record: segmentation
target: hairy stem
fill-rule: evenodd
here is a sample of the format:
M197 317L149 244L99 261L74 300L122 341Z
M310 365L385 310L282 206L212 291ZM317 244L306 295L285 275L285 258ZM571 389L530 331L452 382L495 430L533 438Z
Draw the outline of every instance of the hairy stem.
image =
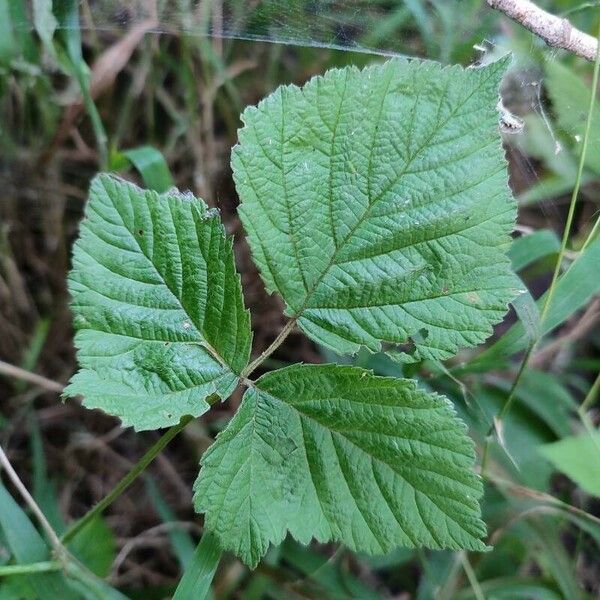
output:
M105 510L109 506L135 481L166 446L193 418L188 416L181 419L179 424L170 428L167 432L160 437L157 441L119 482L108 495L101 500L81 518L72 525L63 535L61 539L61 543L66 543L71 540L91 521Z
M241 372L240 376L242 379L246 379L259 366L281 345L294 328L296 324L296 318L289 320L269 347L264 351Z

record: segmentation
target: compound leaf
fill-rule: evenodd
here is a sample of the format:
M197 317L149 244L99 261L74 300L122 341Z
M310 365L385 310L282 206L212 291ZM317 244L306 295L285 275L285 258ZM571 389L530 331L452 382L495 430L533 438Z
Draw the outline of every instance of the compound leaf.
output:
M398 546L484 550L485 525L481 522L478 500L482 493L482 483L471 470L475 457L473 445L450 403L442 397L419 390L412 380L378 377L360 368L329 365L296 365L263 375L246 393L237 414L202 458L202 467L195 488L196 509L206 513L206 527L217 535L224 549L230 549L254 567L270 545L280 543L288 530L299 542L308 543L312 537L320 541L338 540L357 552L382 553Z
M215 393L225 399L237 385L237 375L248 362L251 342L249 315L244 307L239 276L235 270L231 239L227 239L217 213L191 195L171 191L161 195L107 175L94 178L79 238L74 247L73 268L69 278L80 369L65 391L70 396L81 394L87 407L100 408L139 430L163 427L178 423L183 414L197 416L208 410L207 396Z
M236 187L242 200L240 212L254 256L269 292L277 291L286 302L286 312L313 339L339 353L354 353L363 345L373 351L388 350L402 357L447 359L461 347L483 343L506 312L507 305L521 286L512 274L506 253L517 210L508 187L506 164L498 131L497 99L499 83L507 65L506 58L483 68L444 67L428 62L394 60L364 69L332 70L300 87L281 87L255 107L247 108L232 159Z

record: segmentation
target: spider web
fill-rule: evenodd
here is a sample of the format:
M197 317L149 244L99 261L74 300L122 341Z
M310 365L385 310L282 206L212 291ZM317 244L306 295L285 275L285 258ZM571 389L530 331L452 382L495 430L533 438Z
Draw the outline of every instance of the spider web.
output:
M148 33L196 36L214 40L239 40L372 55L375 61L380 57L426 57L446 63L459 61L474 66L492 61L509 52L515 52L515 61L503 84L500 121L511 165L511 184L517 196L523 195L525 204L540 204L542 216L557 216L556 196L541 197L527 191L542 188L541 173L560 165L562 159L569 160L576 132L558 131L544 89L544 72L539 59L528 59L542 50L548 60L557 60L557 53L545 48L541 41L476 0L78 0L79 29L87 33L111 32L118 35L144 23ZM57 29L69 29L52 17L50 0L38 0L30 4L29 11L20 21L13 20L13 27L37 32L40 38L51 37ZM570 19L585 20L588 3L567 12ZM530 130L535 126L537 130L544 153L537 152ZM451 44L463 46L459 60L449 48ZM480 37L483 31L495 31L493 41ZM55 0L54 6L66 3L70 0ZM461 19L456 18L456 11L461 11ZM521 40L515 45L514 34ZM486 19L489 26L480 27Z
M274 44L335 50L386 57L395 56L411 57L424 56L446 63L456 61L447 48L449 39L465 38L467 50L462 57L462 63L480 64L488 62L514 49L501 27L494 27L500 34L492 42L478 37L478 21L493 19L504 25L508 23L503 17L479 3L467 0L159 0L79 0L79 28L83 31L100 31L124 32L139 24L146 23L148 32L205 37L217 40L243 40ZM543 123L547 136L557 155L565 150L555 129L543 92L543 73L536 61L525 65L518 56L506 80L502 94L501 126L510 147L515 191L530 187L539 181L537 158L532 159L526 131L533 114ZM20 22L13 22L14 27L36 31L43 40L45 27L50 37L55 30L68 28L53 19L50 1L36 0ZM459 31L451 31L462 20L452 16L457 10L463 11L465 25L459 25ZM531 34L531 52L541 43Z

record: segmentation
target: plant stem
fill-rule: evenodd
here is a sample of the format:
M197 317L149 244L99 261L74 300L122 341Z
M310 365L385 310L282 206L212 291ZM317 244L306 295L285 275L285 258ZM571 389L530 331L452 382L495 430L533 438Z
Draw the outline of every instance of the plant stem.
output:
M14 470L2 448L0 446L0 466L6 470L7 474L19 493L23 498L38 521L48 538L52 547L52 552L56 560L28 564L0 566L0 576L20 575L32 573L41 573L61 570L69 577L79 580L87 585L91 582L96 582L102 587L107 584L71 555L52 527L35 501Z
M22 573L27 573L60 570L64 570L65 574L78 573L85 573L88 577L97 578L89 570L78 562L68 551L62 540L58 536L46 518L42 511L16 473L1 446L0 449L0 466L4 468L8 476L40 524L48 538L56 561L50 561L25 565L11 565L4 567L4 574L0 569L0 575L19 574L15 571L20 568Z
M477 600L485 600L485 597L474 571L468 559L468 557L465 551L461 551L459 554L460 560L470 585Z
M240 375L241 378L246 378L276 350L283 342L295 327L296 323L296 318L294 318L288 321L279 334L266 350L262 352L259 356L244 369Z
M66 543L71 540L88 524L98 515L100 514L122 494L149 465L166 446L192 419L188 416L181 419L179 424L172 427L164 434L154 444L133 467L119 482L108 495L101 500L81 518L72 525L63 535L60 541Z
M568 50L592 62L598 52L598 42L591 36L577 29L568 21L564 18L556 16L545 11L529 0L486 0L489 6L500 11L538 36L551 46Z
M596 221L589 234L584 242L580 251L582 253L586 250L587 246L594 240L600 226L600 216Z
M0 577L46 572L62 570L63 566L61 562L55 561L44 561L35 563L12 565L6 565L0 566Z
M509 392L507 400L504 404L498 415L498 420L502 420L508 413L514 400L517 388L535 347L535 344L530 344L523 358L518 371Z
M552 506L556 507L578 516L592 523L596 526L600 525L600 518L580 508L565 502L547 493L539 491L490 474L485 477L485 480L495 485L498 489L502 489L510 492L512 496L522 499L533 500Z
M600 443L596 435L597 431L592 421L588 415L587 412L591 407L595 401L600 391L600 373L599 373L578 410L578 414L584 426L594 445L597 452L597 456L596 459L600 458Z
M600 372L596 378L589 391L578 410L580 414L585 414L587 411L593 404L600 391Z
M516 396L516 391L519 383L535 347L536 343L531 343L522 360L510 390L506 401L502 407L496 418L494 418L487 433L482 456L481 469L481 476L485 477L488 464L489 454L489 447L492 434L494 432L496 421L501 421L508 414Z
M25 486L12 466L1 446L0 447L0 464L25 502L29 507L42 527L58 557L63 558L66 553L65 549L61 541L41 510Z
M100 115L88 88L87 83L83 75L78 74L77 78L79 82L84 101L84 105L90 118L95 137L98 154L100 170L108 170L108 141L105 129L102 122Z
M597 87L600 73L600 52L596 52L592 85L582 148L578 163L577 175L570 202L569 209L558 255L549 289L544 302L540 317L541 328L543 332L543 324L547 316L556 290L556 286L572 227L578 197L581 184L583 171L589 140ZM497 418L500 422L508 414L516 396L516 391L535 348L540 340L539 336L529 347L523 358L507 398ZM485 477L488 459L490 437L494 427L493 422L486 438L483 453L481 469L481 474ZM596 40L600 43L600 29ZM591 234L586 241L586 245L591 238Z
M579 160L576 179L571 198L565 227L558 256L549 290L541 313L540 320L543 323L550 307L556 288L556 284L560 271L566 248L570 234L581 183L583 171L589 140L595 101L596 91L598 83L600 68L600 52L598 52L595 60L591 93L582 148L581 154ZM600 41L600 31L597 39Z

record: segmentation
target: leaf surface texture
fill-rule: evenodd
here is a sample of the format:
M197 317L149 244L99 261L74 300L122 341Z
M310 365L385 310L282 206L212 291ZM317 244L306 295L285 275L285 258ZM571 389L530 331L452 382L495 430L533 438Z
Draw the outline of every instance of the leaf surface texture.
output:
M278 291L287 305L286 311L312 339L340 353L354 353L363 345L374 351L382 349L406 357L444 359L454 355L459 348L483 343L506 312L507 305L521 286L511 273L507 252L517 207L508 189L506 164L498 131L498 86L507 64L506 58L481 69L443 68L436 63L396 60L363 69L331 70L302 87L281 87L257 106L246 109L232 161L236 186L242 201L240 212L254 256L269 292Z
M237 553L249 566L255 566L271 544L279 544L288 530L300 542L336 540L359 552L382 553L400 545L412 547L486 549L480 539L485 533L477 501L483 491L480 480L471 470L475 457L473 445L450 403L440 396L417 389L414 381L379 377L359 368L330 365L296 365L264 375L248 390L235 417L202 458L202 467L195 488L196 509L206 513L206 527L218 536L224 548Z
M231 239L227 238L217 213L208 209L202 200L174 191L160 195L107 175L101 175L94 179L79 239L74 246L73 267L69 280L80 369L65 392L70 396L81 394L88 408L100 408L139 430L175 425L185 415L199 416L209 408L206 398L215 393L225 399L238 383L237 375L248 362L251 342L249 315L244 307L239 277L235 270Z

